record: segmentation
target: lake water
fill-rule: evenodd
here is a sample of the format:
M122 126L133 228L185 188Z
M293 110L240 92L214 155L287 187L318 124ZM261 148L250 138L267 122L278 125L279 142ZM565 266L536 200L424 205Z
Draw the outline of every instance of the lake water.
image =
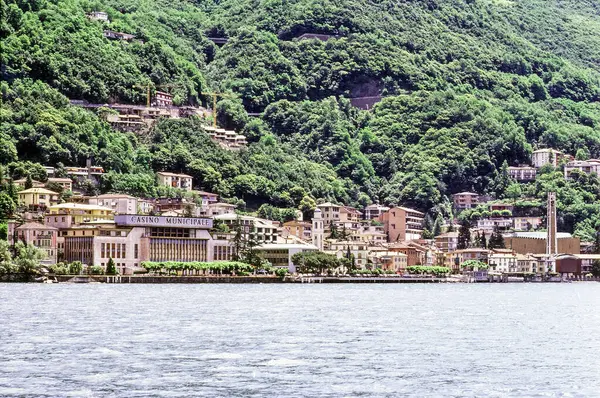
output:
M0 284L0 396L161 397L286 397L511 396L600 396L600 283L573 283L569 284L486 284L228 285L140 285Z

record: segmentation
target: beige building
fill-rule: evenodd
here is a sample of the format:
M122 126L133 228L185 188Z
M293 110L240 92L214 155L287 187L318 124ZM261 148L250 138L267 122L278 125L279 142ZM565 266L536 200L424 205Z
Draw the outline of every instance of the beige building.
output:
M312 223L303 221L292 220L287 222L283 223L282 234L283 238L286 238L291 235L308 242L312 240Z
M356 230L360 227L361 214L357 209L347 206L337 205L330 203L324 203L316 206L321 212L324 222L325 230L329 231L332 224L340 228L345 228L348 230Z
M435 237L435 244L437 248L443 252L451 252L457 250L458 241L458 237L459 233L456 231L452 232L448 232Z
M369 253L369 257L376 268L380 268L387 271L393 271L401 274L405 273L408 265L408 256L403 253L395 251L390 251L384 247L371 247Z
M214 217L215 225L222 223L228 226L230 231L233 232L239 227L244 238L248 240L253 240L259 243L273 243L277 242L280 228L274 223L272 221L250 216L231 214L223 214Z
M325 252L335 255L339 258L347 257L348 251L354 256L356 267L362 269L366 268L368 258L369 248L367 243L351 241L338 241L326 240L325 244L326 248Z
M199 216L213 217L226 214L235 214L236 205L226 203L222 203L211 203L206 206L199 209Z
M383 229L383 226L377 226L364 224L357 230L352 232L349 237L349 240L360 242L368 243L370 245L382 245L387 242L387 236Z
M192 190L192 177L186 174L179 174L167 172L158 172L157 175L158 183L165 186L187 190Z
M471 192L462 192L453 195L453 199L455 208L459 210L462 210L474 208L479 204L479 195L475 193Z
M56 205L50 207L49 212L45 217L45 224L61 229L71 228L72 226L84 223L103 221L112 221L114 218L115 210L103 206L74 203L64 203Z
M504 235L505 246L520 254L539 254L546 253L546 232L516 232L505 236ZM580 238L574 237L568 233L563 233L559 232L557 235L558 244L557 249L558 253L573 254L580 254Z
M490 269L494 270L498 272L507 273L513 273L518 272L517 261L517 253L510 249L495 249L490 251L488 258L488 262Z
M537 229L542 226L543 221L541 217L513 217L513 227L515 231L528 231Z
M517 272L524 273L538 273L538 259L531 255L517 254Z
M385 233L387 234L388 242L393 242L409 240L420 239L423 230L424 214L418 211L409 208L401 207L394 207L379 216L378 220L383 223Z

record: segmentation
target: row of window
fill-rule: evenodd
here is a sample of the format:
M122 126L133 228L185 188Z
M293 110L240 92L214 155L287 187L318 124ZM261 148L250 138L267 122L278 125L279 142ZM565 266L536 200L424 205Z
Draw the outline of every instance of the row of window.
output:
M101 258L127 258L127 248L126 244L122 243L101 243ZM137 259L139 254L138 244L134 244L134 258Z

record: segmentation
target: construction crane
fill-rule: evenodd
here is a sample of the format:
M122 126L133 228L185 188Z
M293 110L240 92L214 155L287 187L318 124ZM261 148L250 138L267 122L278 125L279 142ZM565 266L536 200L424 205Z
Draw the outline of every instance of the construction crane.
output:
M151 97L150 92L151 83L147 81L146 85L136 85L132 86L135 88L139 88L146 89L146 106L149 107L150 107L150 101Z
M202 92L202 95L208 95L212 96L213 102L213 127L217 128L217 111L216 107L217 97L232 98L235 96L233 95L228 93L208 92Z

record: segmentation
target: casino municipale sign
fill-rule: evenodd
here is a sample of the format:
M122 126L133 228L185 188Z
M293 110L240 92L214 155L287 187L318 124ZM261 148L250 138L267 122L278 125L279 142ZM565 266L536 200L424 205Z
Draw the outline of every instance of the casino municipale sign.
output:
M116 215L114 219L115 223L119 225L128 226L159 227L182 227L186 228L209 229L213 227L213 220L209 218L199 218L177 217L154 216L138 215Z

